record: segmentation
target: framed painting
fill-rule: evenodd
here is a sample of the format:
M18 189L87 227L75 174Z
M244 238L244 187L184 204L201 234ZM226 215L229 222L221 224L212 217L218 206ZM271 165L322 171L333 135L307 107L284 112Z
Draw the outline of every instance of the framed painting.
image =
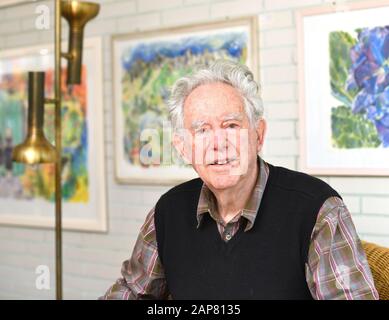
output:
M171 143L172 132L168 118L167 101L171 87L177 79L189 73L199 65L206 65L220 58L238 61L247 65L255 72L257 71L257 21L255 17L248 17L239 19L207 24L182 27L148 32L123 35L113 37L113 64L114 110L115 175L118 182L140 184L176 184L197 176L192 168L186 164L180 159Z
M389 175L389 11L389 0L341 4L338 8L331 5L299 11L296 17L298 32L299 63L300 144L300 170L313 174L324 175L385 176Z
M13 147L23 141L27 130L27 71L45 71L45 96L50 99L53 95L54 85L54 50L52 45L41 45L36 47L20 48L0 52L0 224L53 228L55 212L54 168L54 164L26 165L13 162L11 156ZM81 85L66 86L66 66L64 61L62 84L62 155L63 229L95 231L106 231L106 197L104 169L103 134L102 79L101 38L91 38L84 41L82 76ZM49 140L54 144L54 106L45 105L45 122L44 131Z

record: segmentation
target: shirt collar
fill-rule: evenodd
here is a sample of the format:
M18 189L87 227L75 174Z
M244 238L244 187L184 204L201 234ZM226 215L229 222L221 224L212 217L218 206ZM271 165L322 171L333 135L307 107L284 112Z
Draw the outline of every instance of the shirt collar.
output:
M256 183L251 195L249 199L241 213L240 217L241 216L247 219L247 224L245 230L246 231L250 230L253 226L256 218L261 201L267 181L269 173L269 169L267 163L263 159L258 156L257 160L259 165L259 171ZM212 218L217 222L221 223L217 213L216 206L216 199L211 191L204 182L203 183L199 198L197 209L197 228L199 228L203 219L204 214L209 213Z

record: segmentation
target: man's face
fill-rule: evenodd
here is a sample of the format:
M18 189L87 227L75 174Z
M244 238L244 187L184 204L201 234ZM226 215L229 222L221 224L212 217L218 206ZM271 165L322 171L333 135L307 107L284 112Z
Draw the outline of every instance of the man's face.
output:
M175 143L185 158L189 160L198 174L207 185L215 190L222 190L236 186L244 182L255 167L257 154L261 149L265 132L265 120L260 120L257 127L250 125L249 120L244 110L244 102L238 91L230 85L222 83L212 83L199 86L189 94L184 104L184 126L191 139L185 139L185 143Z

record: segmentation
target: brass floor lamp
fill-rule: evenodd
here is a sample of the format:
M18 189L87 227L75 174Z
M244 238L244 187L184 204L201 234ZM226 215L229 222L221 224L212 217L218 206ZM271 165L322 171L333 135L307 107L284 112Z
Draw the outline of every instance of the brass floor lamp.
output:
M100 7L98 4L73 0L55 0L55 35L54 98L44 98L44 84L45 72L28 72L28 130L26 140L14 148L12 157L14 161L30 164L45 163L55 163L55 254L56 276L56 300L62 300L62 190L61 173L62 165L61 161L62 157L61 132L62 128L61 121L61 57L66 58L68 63L67 70L67 85L80 84L81 80L83 37L84 28L87 22L92 19L98 14ZM50 103L55 105L55 147L51 145L45 136L43 131L44 119L44 103ZM61 17L63 17L69 22L69 48L67 53L61 53Z

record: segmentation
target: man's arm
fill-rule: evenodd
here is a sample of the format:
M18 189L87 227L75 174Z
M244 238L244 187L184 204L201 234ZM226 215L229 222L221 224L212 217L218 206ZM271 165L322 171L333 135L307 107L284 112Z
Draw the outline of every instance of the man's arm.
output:
M342 200L337 197L331 197L325 201L319 212L316 224L312 233L308 256L308 260L306 266L306 279L313 298L320 300L331 300L335 299L346 300L374 300L378 299L378 294L375 288L373 278L368 263L367 259L349 212Z
M167 299L168 295L165 277L163 267L158 256L157 244L154 221L154 218L155 206L147 216L136 242L131 258L123 262L121 271L122 277L117 280L107 291L104 296L98 299L105 300L111 299L124 300L159 299Z

